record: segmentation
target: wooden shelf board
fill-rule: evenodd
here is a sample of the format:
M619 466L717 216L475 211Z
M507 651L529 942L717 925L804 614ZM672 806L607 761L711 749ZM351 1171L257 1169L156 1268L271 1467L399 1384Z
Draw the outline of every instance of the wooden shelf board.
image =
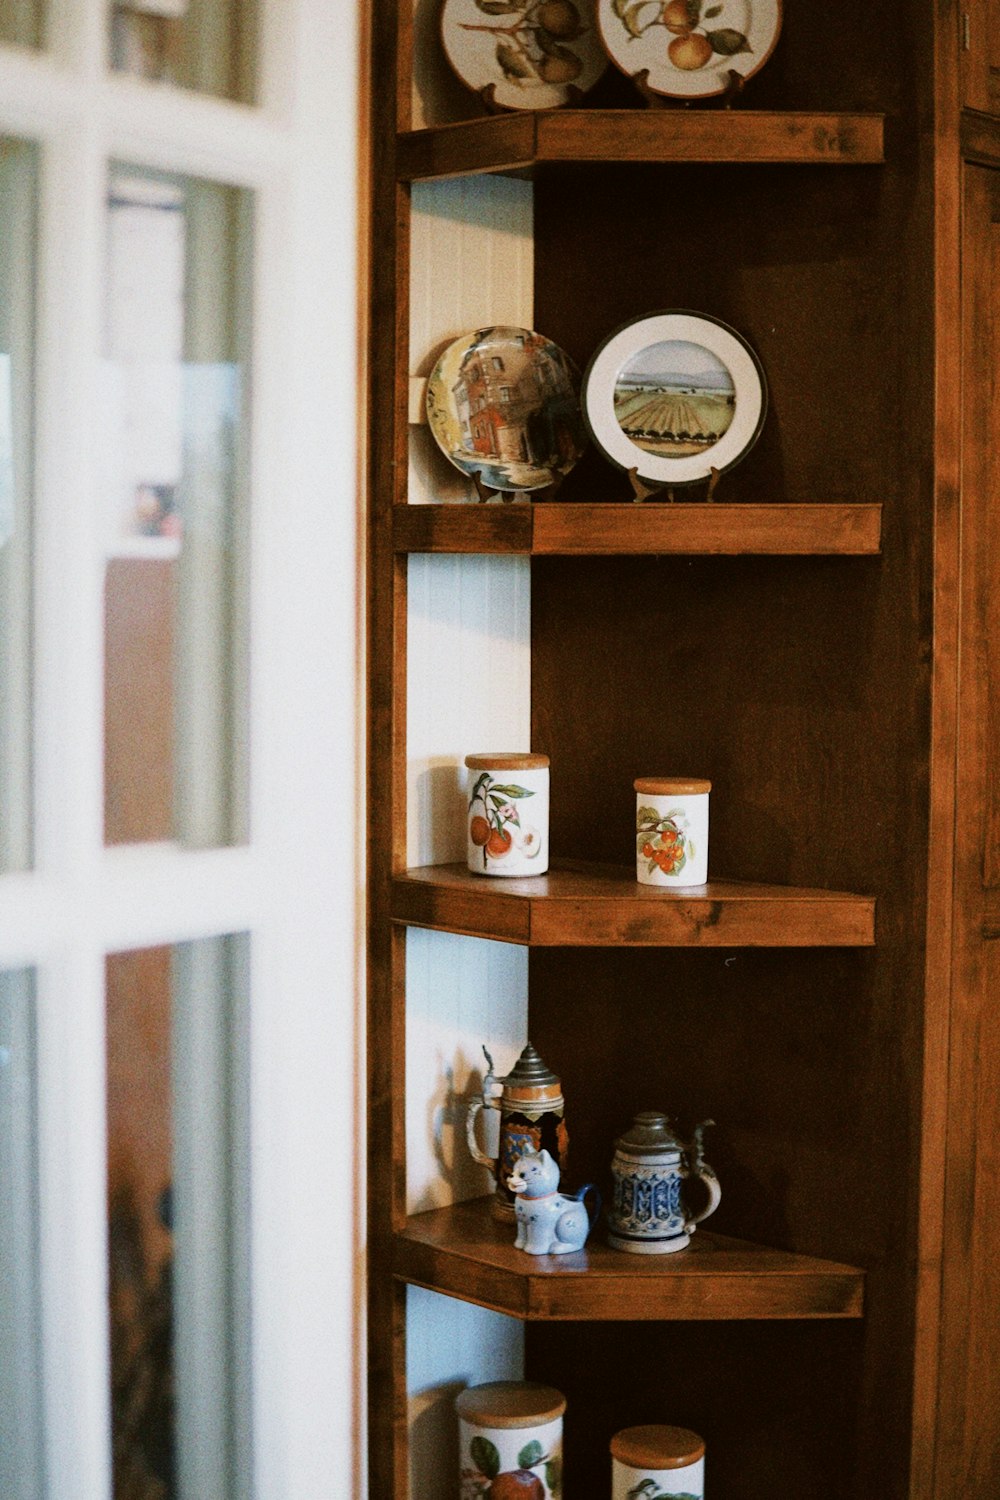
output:
M755 946L760 947L869 946L874 943L874 898L834 891L715 880L703 886L670 890L640 885L629 867L565 862L538 877L495 877L474 875L462 864L413 868L393 879L392 918L395 922L533 946Z
M663 1256L639 1256L616 1251L602 1242L603 1226L599 1226L584 1250L570 1255L535 1257L513 1248L514 1226L497 1223L491 1216L490 1199L480 1199L414 1216L394 1239L393 1273L399 1279L526 1320L702 1320L856 1318L862 1316L864 1272L850 1266L764 1247L699 1230L687 1250Z
M725 110L647 110L641 108L617 110L598 109L516 112L401 133L397 139L397 177L405 181L528 168L536 164L560 162L876 164L883 160L883 115L874 113Z
M556 500L525 503L399 505L393 511L393 539L396 552L501 553L540 555L656 555L668 554L761 555L877 555L881 549L881 504L830 503L724 504L711 503L562 503Z

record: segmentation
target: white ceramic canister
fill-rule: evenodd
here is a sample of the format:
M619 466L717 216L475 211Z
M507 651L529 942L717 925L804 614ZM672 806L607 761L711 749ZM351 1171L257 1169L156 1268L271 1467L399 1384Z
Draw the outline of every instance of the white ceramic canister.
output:
M634 782L637 798L636 831L637 878L640 883L669 887L685 887L705 884L707 880L710 781L690 778L640 778Z
M471 1387L459 1393L455 1403L460 1429L460 1494L463 1500L475 1500L488 1494L491 1500L562 1500L562 1428L566 1399L557 1389L537 1383L500 1381Z
M494 876L540 875L548 870L549 814L549 757L539 753L472 753L464 758L468 773L467 849L470 872Z
M684 1428L662 1425L628 1427L614 1435L611 1441L612 1469L612 1500L658 1500L662 1497L671 1497L675 1500L704 1500L704 1463L705 1443L696 1433Z

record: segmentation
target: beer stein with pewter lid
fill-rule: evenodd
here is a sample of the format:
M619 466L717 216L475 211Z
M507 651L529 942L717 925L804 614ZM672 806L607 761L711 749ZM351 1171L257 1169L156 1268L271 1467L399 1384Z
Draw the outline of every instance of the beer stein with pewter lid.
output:
M495 1078L491 1056L483 1048L489 1067L481 1097L472 1101L466 1121L469 1150L475 1161L488 1168L495 1180L494 1214L508 1222L515 1219L515 1197L506 1184L523 1152L547 1150L562 1172L565 1168L568 1148L568 1135L564 1119L564 1103L560 1080L547 1066L529 1041L511 1072L502 1079ZM476 1131L476 1122L481 1113L484 1127L485 1150L480 1146Z
M703 1131L713 1121L705 1121L694 1129L692 1142L684 1143L675 1132L666 1114L651 1111L637 1114L630 1129L616 1140L612 1164L613 1196L608 1215L609 1244L616 1249L642 1254L663 1254L685 1249L695 1226L716 1210L722 1194L718 1179L703 1157ZM688 1190L691 1179L701 1179L708 1200L699 1211L693 1211L688 1202Z

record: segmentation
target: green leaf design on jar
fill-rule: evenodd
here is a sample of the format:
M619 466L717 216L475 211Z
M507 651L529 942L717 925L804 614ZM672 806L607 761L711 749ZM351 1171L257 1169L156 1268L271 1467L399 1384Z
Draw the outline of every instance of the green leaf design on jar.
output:
M490 1440L480 1435L472 1438L470 1445L470 1453L472 1461L479 1470L491 1480L496 1477L500 1469L500 1457L498 1449Z
M544 1454L544 1450L542 1444L536 1440L532 1440L521 1449L518 1455L518 1466L527 1469L536 1465L542 1461Z

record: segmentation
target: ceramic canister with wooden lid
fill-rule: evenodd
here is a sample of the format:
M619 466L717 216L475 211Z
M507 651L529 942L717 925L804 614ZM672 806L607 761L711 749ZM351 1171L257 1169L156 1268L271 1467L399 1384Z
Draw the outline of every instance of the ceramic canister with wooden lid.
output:
M677 777L645 777L634 781L637 798L636 827L637 880L641 883L658 886L694 886L707 881L710 780Z
M468 868L475 874L495 876L541 875L548 870L549 818L549 757L543 754L511 752L469 754L464 758L468 773Z
M704 1465L705 1443L697 1434L688 1429L665 1425L634 1426L620 1431L611 1440L612 1470L612 1500L660 1500L661 1496L681 1500L704 1500Z
M562 1422L567 1400L553 1387L531 1382L500 1381L469 1387L458 1395L455 1404L460 1426L460 1494L463 1500L488 1494L491 1500L562 1500Z

